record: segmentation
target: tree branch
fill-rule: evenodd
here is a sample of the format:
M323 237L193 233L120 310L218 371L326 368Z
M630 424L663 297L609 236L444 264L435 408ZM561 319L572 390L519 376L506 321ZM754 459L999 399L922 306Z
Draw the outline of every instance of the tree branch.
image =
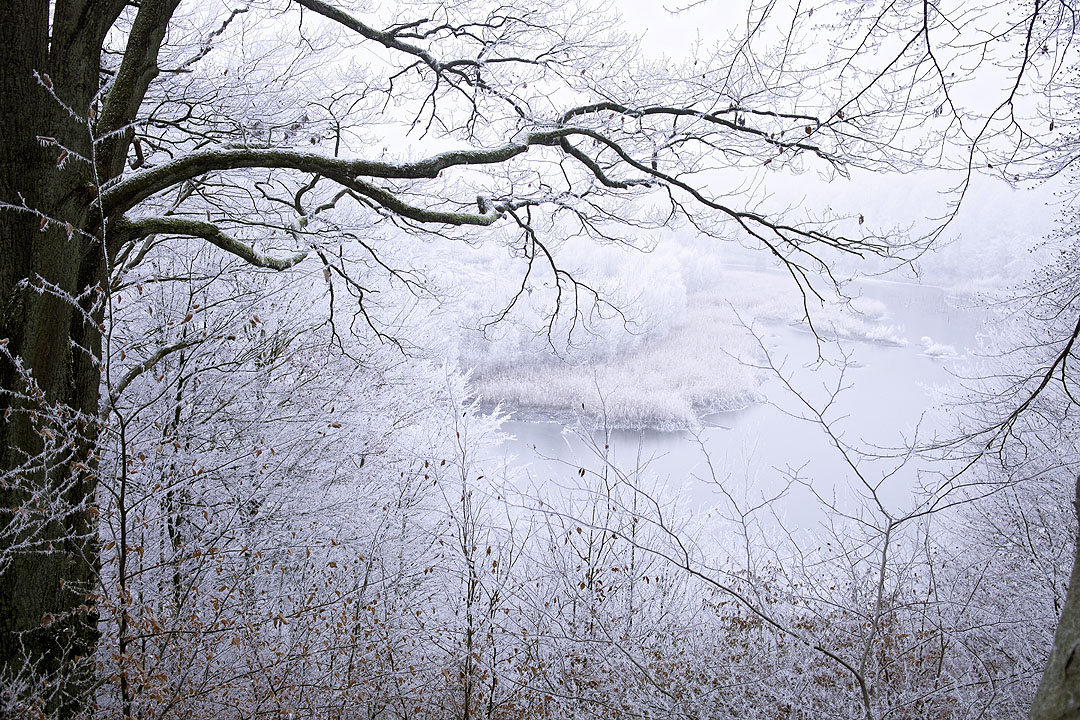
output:
M179 0L143 0L133 23L121 64L105 98L97 129L99 137L118 132L134 121L150 84L159 73L157 62L161 44ZM124 139L115 136L109 139L106 149L106 161L109 166L109 176L119 172L126 157L128 141L134 133L130 129L124 132Z
M295 0L299 5L338 23L368 39L378 42L388 49L393 49L417 57L436 72L440 72L442 66L440 62L428 52L417 46L402 41L392 32L378 31L345 12L320 0Z
M275 258L262 253L222 231L216 224L177 217L152 217L133 221L124 221L115 227L115 231L128 239L155 234L177 235L202 238L219 248L236 256L257 267L265 268L281 271L292 267L306 258L307 252L297 253L288 258Z
M202 339L192 338L161 348L151 356L145 360L128 369L124 376L116 385L109 388L109 397L100 412L101 417L105 418L112 411L116 402L128 386L138 377L152 368L163 359L173 353L198 344Z
M442 170L453 167L502 163L529 150L533 146L548 146L556 144L561 137L575 133L572 128L530 132L519 141L488 149L453 150L412 162L392 162L365 160L345 160L316 154L264 148L236 148L192 153L172 162L128 176L101 194L101 201L105 215L127 211L151 196L186 180L190 180L210 172L252 168L287 169L319 174L346 186L359 176L392 179L429 179L437 177Z

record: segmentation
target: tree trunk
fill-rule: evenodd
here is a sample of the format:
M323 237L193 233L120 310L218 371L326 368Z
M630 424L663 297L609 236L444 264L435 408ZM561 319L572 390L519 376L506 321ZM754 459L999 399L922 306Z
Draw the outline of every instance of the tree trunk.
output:
M1080 534L1078 534L1073 566L1064 604L1054 639L1054 644L1033 703L1030 715L1030 720L1080 720ZM1075 505L1080 519L1080 478L1077 479Z
M57 2L55 22L50 38L49 0L10 0L0 4L0 123L5 135L0 151L0 227L0 377L5 413L0 423L0 510L4 513L0 546L0 683L6 704L34 698L44 711L68 718L87 708L88 667L98 637L91 593L98 591L94 461L101 347L99 292L84 292L103 282L106 266L91 208L96 192L90 167L75 156L91 157L89 125L62 109L58 98L79 114L87 113L98 87L101 40L111 21L93 0ZM38 136L55 138L56 143L39 141ZM65 147L71 153L60 163Z

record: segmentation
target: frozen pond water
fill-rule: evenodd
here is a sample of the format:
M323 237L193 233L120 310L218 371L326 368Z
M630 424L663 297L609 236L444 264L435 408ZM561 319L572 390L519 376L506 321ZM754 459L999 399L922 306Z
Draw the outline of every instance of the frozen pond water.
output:
M836 497L841 504L850 503L854 475L818 425L793 415L806 415L806 410L775 374L759 389L767 401L736 411L710 415L696 433L591 429L591 436L554 422L508 421L503 429L514 436L500 450L528 475L526 481L542 487L604 464L603 449L607 437L607 461L625 473L640 468L681 492L687 510L709 507L720 501L719 488L749 502L789 487L780 508L792 526L812 524L820 514L812 492L801 481L788 485L793 478L809 483L817 494ZM920 440L945 427L947 413L936 408L945 392L958 390L957 370L969 361L969 350L976 346L986 315L970 298L951 296L941 288L881 280L864 280L854 284L854 292L885 307L883 318L895 336L891 342L846 339L839 347L850 358L842 379L844 390L826 416L845 443L890 456L914 438L917 427ZM808 329L781 323L754 323L756 331L774 363L806 399L821 407L840 378L838 367L818 361L818 344ZM898 510L909 502L911 490L925 464L910 462L884 484L884 497ZM860 460L859 469L868 477L879 477L899 464L899 459ZM837 347L826 343L821 354L836 361L840 353Z

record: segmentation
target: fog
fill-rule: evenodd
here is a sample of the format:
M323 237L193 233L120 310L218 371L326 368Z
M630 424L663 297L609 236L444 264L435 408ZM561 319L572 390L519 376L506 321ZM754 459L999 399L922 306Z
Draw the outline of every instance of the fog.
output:
M522 483L539 488L559 477L606 465L659 480L669 491L681 493L688 514L707 512L729 491L758 501L786 491L776 510L795 526L811 526L823 517L824 505L813 494L855 504L859 482L820 426L802 405L797 393L822 406L825 388L843 387L826 417L845 442L869 455L858 460L869 475L894 472L916 446L958 434L954 409L995 351L985 339L1000 324L1001 299L1014 293L1046 258L1043 241L1054 228L1058 199L1048 185L1017 187L982 176L928 251L906 264L859 258L839 258L832 269L840 280L839 292L822 282L821 297L804 297L790 275L758 248L697 238L685 231L669 231L646 252L615 245L563 247L566 259L584 279L601 284L622 312L551 333L543 331L542 300L529 307L535 315L484 330L458 325L454 350L461 365L472 370L472 388L485 407L508 413L507 440L492 450ZM887 224L937 226L932 219L947 210L948 174L824 181L814 175L784 191L861 206L865 216ZM899 513L932 465L912 459L883 488ZM491 280L475 285L478 294L499 283L499 259L486 258L470 268ZM462 295L457 301L475 310L483 299Z

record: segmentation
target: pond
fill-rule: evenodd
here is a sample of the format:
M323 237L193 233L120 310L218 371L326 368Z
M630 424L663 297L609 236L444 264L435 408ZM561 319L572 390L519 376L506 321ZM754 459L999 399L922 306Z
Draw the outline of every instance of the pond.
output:
M881 494L892 512L908 506L920 474L930 471L926 461L902 459L908 445L949 429L950 413L944 400L961 390L960 379L974 363L979 334L984 332L987 314L971 296L954 295L944 288L878 279L858 280L848 291L884 310L876 319L890 330L874 340L851 338L821 344L807 327L778 322L757 322L753 327L778 372L770 372L759 390L765 401L738 410L707 415L695 431L624 430L574 426L552 421L511 419L502 428L513 437L498 448L508 466L516 468L525 484L540 488L577 476L581 469L615 468L624 473L638 472L659 480L689 515L723 503L725 492L749 505L785 492L773 508L790 528L816 524L824 516L819 498L827 498L848 509L858 502L861 480L783 377L806 400L821 410L838 384L844 388L823 415L843 443L860 449L870 456L851 451L847 456L866 480L874 483L901 466L881 484Z

